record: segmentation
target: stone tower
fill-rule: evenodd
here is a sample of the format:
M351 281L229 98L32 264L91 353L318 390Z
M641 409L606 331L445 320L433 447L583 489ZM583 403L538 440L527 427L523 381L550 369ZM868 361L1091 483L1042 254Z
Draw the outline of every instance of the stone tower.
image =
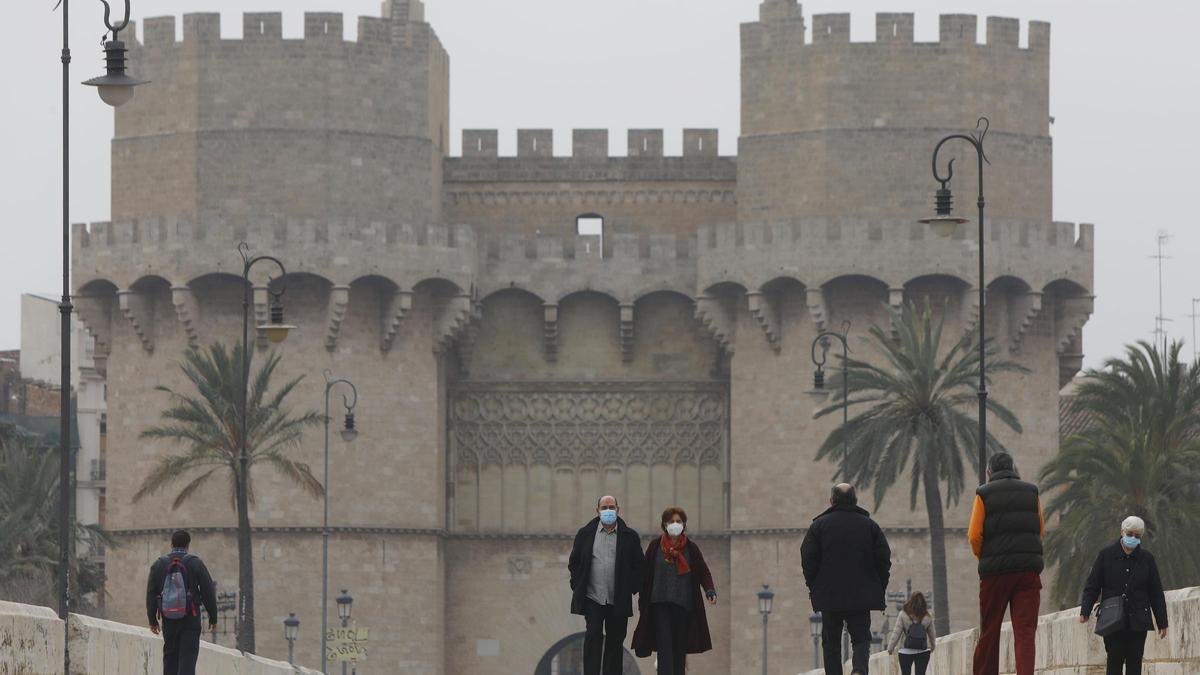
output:
M324 369L358 384L360 436L354 446L331 445L331 587L351 589L358 623L371 629L371 672L471 675L547 674L554 658L568 659L583 621L567 614L566 552L601 493L617 494L628 524L653 537L663 507L681 505L716 575L722 602L708 613L716 649L689 662L694 673L756 672L760 642L754 592L765 582L777 591L771 663L782 674L811 662L807 605L797 553L808 520L822 508L835 467L812 457L836 420L812 420L810 343L821 329L848 326L855 350L869 326L887 322L886 306L931 297L955 337L972 333L980 312L973 283L978 243L970 227L943 241L914 222L930 210L929 154L935 141L989 114L988 334L1030 373L995 381L994 395L1021 416L1024 435L1000 434L1029 476L1057 449L1058 384L1078 370L1092 287L1092 227L1051 222L1047 25L1034 23L1022 48L1016 20L989 19L986 44L976 44L974 16L943 16L939 43L914 44L911 14L879 15L876 41L850 44L846 15L814 16L812 42L805 41L805 19L794 0L765 0L759 21L742 26L742 134L739 157L719 156L716 130L685 129L682 157L664 157L661 129L629 129L626 154L610 157L607 130L575 129L568 154L546 129L517 130L517 156L499 157L497 130L464 129L462 157L446 157L449 64L419 1L391 0L380 18L360 18L357 42L345 41L340 14L307 14L303 40L282 40L279 14L246 14L241 39L221 39L216 15L186 15L180 42L172 18L148 20L131 56L153 84L116 113L113 222L76 227L74 258L80 313L95 336L98 365L108 379L107 524L126 544L108 553L109 589L116 618L137 620L142 575L174 527L187 525L224 591L236 586L236 557L228 485L218 475L176 512L168 508L173 492L137 505L131 500L154 459L174 449L137 439L167 402L154 386L184 387L176 364L185 349L238 339L240 324L239 241L284 260L288 276L253 279L256 319L265 318L269 289L282 289L294 333L280 348L282 377L306 376L290 398L293 409L321 409ZM254 512L259 646L273 656L287 649L274 626L293 611L309 626L319 626L321 506L265 467L257 468ZM896 550L894 577L929 589L927 517L896 488L878 513ZM961 541L966 505L948 505L952 620L962 628L974 617L975 569ZM962 209L973 192L973 164L961 155L954 181ZM294 451L297 459L321 467L323 448L319 431ZM319 663L314 640L296 650L301 664ZM581 220L603 223L599 234L579 229Z

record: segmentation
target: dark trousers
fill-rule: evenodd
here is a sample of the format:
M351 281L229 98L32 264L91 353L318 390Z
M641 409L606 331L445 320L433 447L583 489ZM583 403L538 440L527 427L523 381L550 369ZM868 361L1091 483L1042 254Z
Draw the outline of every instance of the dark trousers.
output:
M1010 612L1015 648L1016 675L1034 675L1036 645L1035 641L1040 600L1041 583L1039 574L1029 571L983 577L980 582L980 633L974 654L973 675L997 675L999 671L1000 643L1001 629L1006 609Z
M623 643L626 637L628 618L615 611L613 605L601 605L585 597L583 606L586 626L583 654L584 666L584 675L622 675L624 651Z
M924 652L919 654L899 654L899 662L903 675L913 675L914 665L916 671L916 675L925 675L931 656L931 652Z
M852 647L852 672L867 675L871 644L870 611L852 612L835 612L823 611L822 641L826 675L843 675L841 642L844 624L850 636Z
M161 630L164 641L163 648L163 675L194 675L199 652L202 627L200 616L189 616L183 619L173 620L164 619L161 623Z
M1142 671L1142 664L1145 642L1147 638L1147 631L1134 631L1124 630L1104 637L1104 642L1107 655L1107 664L1106 675L1140 675Z
M670 603L656 603L651 606L654 616L657 659L657 675L685 675L685 668L689 622L689 611L681 606Z

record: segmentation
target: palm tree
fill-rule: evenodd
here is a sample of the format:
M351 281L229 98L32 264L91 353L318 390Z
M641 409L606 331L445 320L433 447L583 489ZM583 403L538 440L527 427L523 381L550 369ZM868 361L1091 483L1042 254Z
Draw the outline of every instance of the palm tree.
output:
M243 346L237 343L231 353L222 344L215 344L206 350L188 350L180 367L195 392L189 395L161 386L156 388L168 395L170 406L161 413L163 424L143 430L142 439L172 441L185 447L181 454L161 456L134 496L136 502L186 478L187 482L176 495L171 508L178 509L216 474L228 479L231 503L237 515L239 586L245 615L239 617L239 649L254 652L253 558L249 513L240 508L235 496L240 477ZM324 489L307 464L291 460L286 453L298 446L306 428L322 423L323 417L314 410L294 415L284 409L284 401L304 376L298 377L269 394L272 377L281 359L273 352L251 379L247 400L246 445L249 461L245 482L249 506L256 502L251 468L263 463L298 485L305 493L318 498Z
M36 604L54 604L56 591L54 585L58 564L58 508L59 454L44 438L22 432L11 425L0 425L0 597ZM71 560L71 577L76 598L74 610L91 610L81 602L86 595L101 589L104 575L93 560L73 556ZM114 540L97 525L80 525L76 520L74 530L77 544L89 541L113 546Z
M940 634L948 634L950 625L942 490L950 504L957 504L965 488L964 472L975 465L978 447L978 421L971 413L976 410L980 354L968 343L959 341L942 354L943 319L935 322L928 301L920 308L908 302L901 308L889 308L892 320L890 328L870 327L868 343L883 359L882 367L854 358L847 359L849 405L867 407L831 433L817 451L817 460L840 458L845 446L848 475L841 478L872 489L876 509L892 486L908 473L910 488L910 509L916 509L918 496L923 494L929 522L933 588L939 611L935 615L936 627ZM991 397L987 408L995 417L1019 434L1022 428L1014 414ZM987 374L1026 372L1019 364L1003 360L992 360L994 349L988 348ZM840 391L832 402L817 412L818 418L841 410L842 400ZM987 440L988 454L1003 450L1002 444L989 433Z
M1142 341L1126 346L1124 357L1107 359L1100 369L1088 369L1076 390L1074 406L1089 418L1085 429L1065 440L1058 456L1044 467L1041 476L1043 489L1054 493L1047 506L1047 515L1058 515L1058 524L1047 537L1047 561L1057 566L1054 600L1062 606L1074 604L1097 551L1115 540L1121 520L1135 514L1146 522L1145 541L1154 552L1168 589L1200 583L1200 562L1195 554L1200 528L1200 361L1189 365L1180 361L1181 341L1161 347Z

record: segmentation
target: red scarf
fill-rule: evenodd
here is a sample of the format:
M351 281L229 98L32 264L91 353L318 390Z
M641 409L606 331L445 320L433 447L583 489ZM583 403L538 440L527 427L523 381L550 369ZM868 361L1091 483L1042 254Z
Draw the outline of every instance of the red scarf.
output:
M687 575L690 571L690 567L684 554L684 550L688 542L686 534L681 534L673 543L668 535L664 533L660 538L660 546L665 562L670 565L674 565L678 575Z

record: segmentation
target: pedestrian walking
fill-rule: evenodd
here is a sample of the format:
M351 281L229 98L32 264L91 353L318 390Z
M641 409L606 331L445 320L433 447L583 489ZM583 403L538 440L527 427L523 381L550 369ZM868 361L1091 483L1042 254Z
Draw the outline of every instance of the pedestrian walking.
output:
M823 614L822 643L826 675L842 675L841 638L844 626L849 633L852 645L852 674L867 675L871 643L870 611L886 609L886 590L890 575L890 548L882 530L858 504L855 488L843 482L832 489L829 508L812 521L801 546L802 567L813 609Z
M1040 577L1043 567L1043 551L1044 519L1037 485L1020 480L1012 455L997 452L988 461L987 474L988 482L977 489L968 529L968 539L978 562L980 581L980 631L973 658L973 675L998 675L1001 628L1006 609L1010 612L1015 648L1016 675L1034 675L1036 648L1035 641L1042 583Z
M688 538L686 530L687 514L681 507L670 507L663 512L660 525L663 533L646 548L643 586L639 595L639 619L632 640L635 655L645 658L657 651L657 675L684 675L686 668L686 655L705 652L713 648L703 600L716 604L717 595L710 571L697 544Z
M217 620L215 586L207 568L200 558L189 553L191 537L187 531L179 530L172 534L170 551L152 564L148 577L146 605L150 631L163 636L163 675L195 675L202 627L200 616L201 604L207 613L210 631L215 631Z
M1099 551L1082 593L1080 623L1088 623L1093 607L1099 602L1096 632L1103 637L1107 656L1106 675L1141 675L1146 634L1157 625L1159 639L1167 636L1168 623L1166 599L1156 561L1152 554L1142 547L1141 540L1145 530L1144 520L1131 515L1121 523L1121 539Z
M914 666L917 675L925 675L933 652L936 647L936 632L932 616L928 610L928 606L924 593L914 592L907 601L898 617L897 622L888 641L888 654L898 654L903 675L913 675Z
M571 613L584 616L586 627L583 652L584 675L623 675L624 644L628 621L633 612L632 595L642 588L643 557L639 535L619 517L619 506L614 496L602 496L597 503L597 516L579 530L575 537L568 564L572 594Z

